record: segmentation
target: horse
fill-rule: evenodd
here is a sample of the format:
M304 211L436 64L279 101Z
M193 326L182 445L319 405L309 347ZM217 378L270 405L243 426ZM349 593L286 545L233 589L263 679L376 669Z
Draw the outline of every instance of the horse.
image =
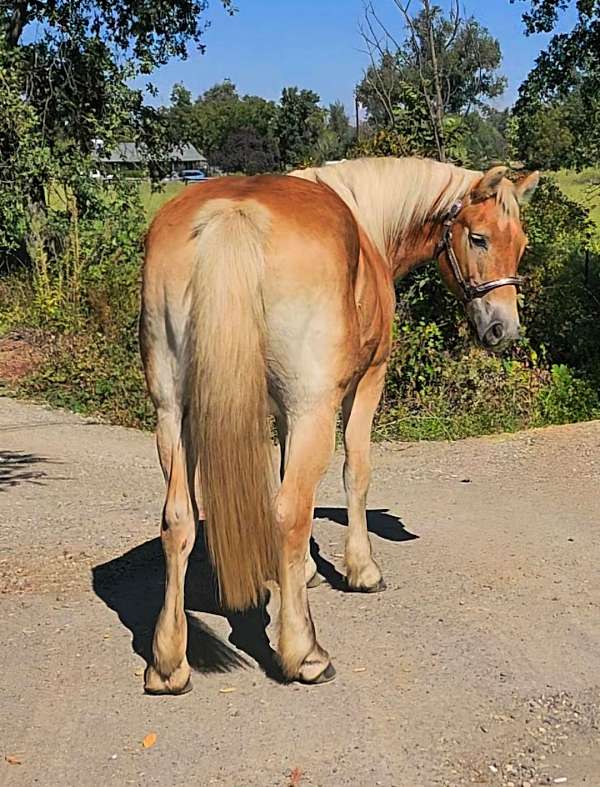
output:
M366 520L371 425L384 385L395 305L394 282L422 263L436 258L445 284L462 300L481 343L495 352L503 349L519 335L517 268L526 245L518 208L536 190L538 172L515 184L506 178L507 167L496 166L484 173L424 159L366 158L278 175L220 178L188 187L159 210L147 233L143 271L140 345L148 389L157 413L157 447L167 489L161 525L166 574L164 602L154 632L152 658L145 671L144 688L150 694L181 694L191 689L184 604L184 579L199 516L205 515L205 532L223 606L238 611L259 603L269 581L278 581L281 597L277 654L285 679L316 685L336 675L327 651L318 643L306 590L317 570L309 551L316 488L334 452L337 414L341 408L345 454L343 476L349 512L345 559L347 589L371 593L385 588L381 572L373 557ZM273 416L281 452L280 483L276 485L269 417Z

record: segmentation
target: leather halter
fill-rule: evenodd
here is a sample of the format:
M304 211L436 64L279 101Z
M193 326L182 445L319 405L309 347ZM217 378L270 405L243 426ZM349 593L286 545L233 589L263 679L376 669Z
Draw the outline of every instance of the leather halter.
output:
M478 284L472 284L465 279L452 246L452 227L463 206L462 201L457 201L451 207L443 223L443 233L436 251L436 259L444 251L455 279L463 293L465 302L468 303L484 296L495 289L506 286L513 286L519 291L523 280L521 276L499 278Z

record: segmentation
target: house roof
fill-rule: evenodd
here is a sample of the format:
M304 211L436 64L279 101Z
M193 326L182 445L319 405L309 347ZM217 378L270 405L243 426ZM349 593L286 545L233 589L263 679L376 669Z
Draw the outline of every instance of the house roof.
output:
M104 163L129 163L136 164L145 162L144 148L131 142L119 143L108 155L98 155L98 160ZM174 146L165 158L174 162L192 162L205 161L204 155L197 150L193 145Z

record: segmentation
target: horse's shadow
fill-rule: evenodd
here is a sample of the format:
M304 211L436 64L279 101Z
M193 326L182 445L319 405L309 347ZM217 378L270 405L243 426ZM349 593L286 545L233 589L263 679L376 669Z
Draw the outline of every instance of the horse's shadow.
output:
M269 620L265 605L242 613L226 612L219 605L214 573L206 552L201 525L195 546L190 556L185 585L185 603L188 626L187 657L192 668L204 672L225 672L250 666L250 661L238 651L242 651L256 660L267 675L279 680L282 676L266 632ZM92 570L94 592L117 613L121 622L132 632L132 649L150 664L152 653L152 640L154 627L164 599L165 569L160 539L156 538L137 546L126 553L106 563L96 566ZM196 616L189 612L201 612L221 615L227 618L232 629L228 641L237 647L232 647Z
M190 556L185 586L185 604L188 623L187 659L194 669L204 672L227 672L252 665L242 652L256 661L268 677L280 682L284 680L276 655L270 644L267 632L270 619L265 605L239 614L223 610L219 604L214 573L205 548L203 530L200 524L196 544ZM155 623L164 600L165 568L160 538L155 538L137 546L117 558L92 568L93 590L119 617L124 626L132 632L132 649L149 663L152 659L152 640ZM410 540L417 537L406 531L398 518L383 511L373 511L368 514L369 529L384 538L394 541ZM320 555L318 547L313 539L312 548L320 574L336 589L345 590L345 579L330 562ZM231 627L229 642L225 641L195 615L189 612L211 613L226 617ZM315 516L346 524L344 509L321 508L315 510Z
M403 522L399 517L385 509L371 509L366 511L367 519L367 528L369 532L389 541L398 542L410 541L418 538L418 536L405 529ZM320 549L313 537L311 541L311 554L316 564L318 573L335 589L346 592L348 588L345 576L339 572L335 565L328 560L320 553ZM343 526L348 526L348 517L346 508L322 508L315 508L314 515L316 519L326 519L337 523Z

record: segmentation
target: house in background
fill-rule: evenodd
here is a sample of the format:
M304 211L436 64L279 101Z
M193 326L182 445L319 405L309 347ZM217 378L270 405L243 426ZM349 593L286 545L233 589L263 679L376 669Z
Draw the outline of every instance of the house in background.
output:
M143 149L134 143L125 142L119 144L107 154L102 148L102 143L98 139L96 147L96 158L99 168L103 174L113 174L117 172L126 175L130 172L132 177L139 176L145 168L146 160ZM207 174L209 169L208 162L204 155L191 145L183 145L179 147L173 147L160 165L164 175L174 175L184 170L200 170Z

